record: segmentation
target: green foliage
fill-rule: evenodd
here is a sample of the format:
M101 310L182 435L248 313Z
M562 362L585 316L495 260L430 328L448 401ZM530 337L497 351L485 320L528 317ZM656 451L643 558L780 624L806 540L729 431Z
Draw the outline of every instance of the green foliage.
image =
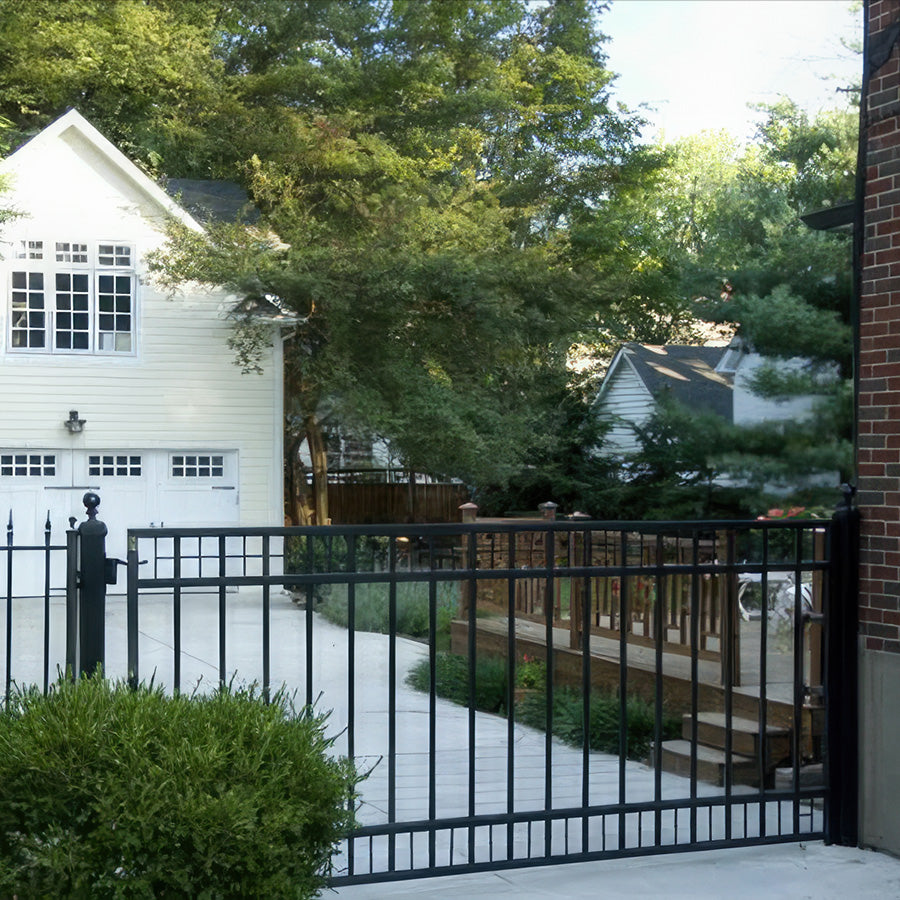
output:
M792 293L786 285L781 285L762 298L753 294L734 297L715 305L715 313L720 317L741 323L741 335L761 354L777 358L806 357L818 361L834 361L839 364L849 359L851 348L851 334L849 324L842 323L839 310L821 308Z
M502 658L481 656L477 658L474 674L474 704L476 709L488 712L505 714L508 698L508 672L506 663ZM435 688L437 695L462 705L468 705L470 689L470 670L466 657L441 651L436 656L436 667ZM424 658L412 667L406 679L408 685L417 690L428 691L430 683L430 661Z
M215 4L199 0L190 4L169 0L151 3L75 0L62 4L49 0L5 0L0 17L0 42L4 49L0 63L0 113L13 122L18 144L72 106L78 109L127 154L155 173L164 160L169 174L193 171L208 175L205 130L229 101L221 63L209 50L216 31Z
M546 664L542 659L531 657L524 653L521 661L516 664L516 685L521 688L545 690L546 685Z
M428 637L430 633L430 606L428 585L423 582L402 582L397 584L395 612L396 618L396 629L399 633L418 638ZM390 598L388 585L364 583L356 586L354 605L354 621L356 630L367 632L389 633ZM454 583L439 583L437 587L436 606L436 630L439 635L449 635L449 624L458 607L458 585ZM344 627L349 625L349 601L347 587L333 587L330 593L317 607L317 611L327 620Z
M618 755L620 749L619 725L622 705L617 697L592 694L589 703L588 735L591 750ZM655 711L653 705L636 696L627 698L625 706L626 728L626 758L645 760L654 741L655 729ZM584 705L581 693L567 688L554 690L552 720L553 734L566 743L578 747L584 744ZM520 721L538 729L546 728L546 699L541 693L524 697L517 713ZM662 741L680 737L681 723L678 717L664 715Z
M353 824L352 807L357 776L349 762L330 757L331 741L324 736L324 719L308 710L294 711L290 698L280 693L267 705L255 691L222 688L207 696L166 696L161 689L112 684L98 676L73 683L61 679L46 697L31 689L13 695L9 709L0 720L0 891L5 897L150 898L168 896L211 898L317 896L330 870L333 848Z
M474 703L476 709L505 715L508 701L508 667L505 658L481 656L477 658L474 671L475 684ZM547 716L546 671L542 660L528 660L516 666L518 684L531 690L516 707L516 720L539 730L545 730ZM589 745L592 750L614 754L619 754L619 725L621 705L617 698L592 692L590 698ZM569 688L555 688L553 694L552 726L554 735L572 746L584 746L583 700L580 692ZM470 703L470 669L466 657L440 652L436 658L435 688L437 695L462 705ZM625 706L627 725L627 758L645 759L655 735L655 711L653 705L637 697L628 697ZM430 665L427 659L415 664L407 677L407 683L416 690L428 691L430 684ZM678 737L681 725L677 717L664 715L662 740ZM518 681L524 669L523 679L535 683L526 685Z
M255 229L212 228L204 247L179 229L155 262L157 277L167 285L191 279L276 295L302 322L286 347L289 459L302 442L329 425L384 438L404 465L417 471L450 473L473 485L503 484L527 462L535 433L550 452L557 439L554 405L545 400L547 385L565 384L565 354L572 336L613 299L594 260L571 237L570 223L584 210L606 208L633 176L629 161L639 122L612 104L597 18L603 4L588 0L531 4L515 0L448 2L218 4L208 0L219 28L213 56L223 63L230 101L216 106L210 128L209 165L246 185L265 218ZM253 331L237 333L233 342L241 368L252 369L261 346ZM223 143L220 129L227 121L233 134Z

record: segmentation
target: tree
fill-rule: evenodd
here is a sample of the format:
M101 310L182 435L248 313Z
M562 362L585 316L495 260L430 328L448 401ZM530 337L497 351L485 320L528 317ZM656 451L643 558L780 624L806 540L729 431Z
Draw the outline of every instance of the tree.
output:
M769 398L784 399L811 392L820 398L814 415L802 423L775 423L727 429L705 443L705 457L687 466L681 457L695 442L697 423L693 415L665 409L643 433L644 447L632 464L639 475L636 485L652 486L658 498L666 495L673 510L694 503L695 487L684 475L714 472L744 486L744 497L732 497L736 512L749 512L747 500L764 506L763 490L776 484L794 491L798 502L817 503L815 485L831 472L847 479L851 465L850 334L851 271L849 234L813 232L800 219L801 214L852 196L855 160L855 112L831 111L811 118L787 99L770 106L754 143L742 148L725 135L699 135L666 148L667 164L656 176L659 187L654 204L641 196L636 219L645 238L643 264L657 273L659 294L646 299L648 309L668 308L732 327L752 348L773 360L754 379L753 390ZM675 469L646 465L651 459L670 458ZM800 357L807 361L801 370L778 361Z
M611 108L594 2L554 2L538 8L518 1L398 3L224 4L216 49L241 115L228 111L227 121L244 123L230 145L237 171L265 217L255 229L211 228L205 240L174 230L170 249L156 259L157 272L171 284L189 278L273 296L301 320L287 348L288 450L295 521L326 520L324 427L334 421L387 439L410 469L450 473L473 484L502 483L520 467L533 435L551 422L541 390L565 376L565 352L572 337L606 300L596 259L573 241L570 225L585 207L611 206L638 168L628 168L637 121ZM246 320L234 340L249 367L258 329ZM318 493L310 496L297 448L304 441L310 450Z

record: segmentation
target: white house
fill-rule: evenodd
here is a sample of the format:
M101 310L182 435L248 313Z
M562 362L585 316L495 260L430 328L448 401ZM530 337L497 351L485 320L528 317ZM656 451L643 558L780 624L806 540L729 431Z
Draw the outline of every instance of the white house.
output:
M604 451L612 455L624 456L640 449L635 427L644 424L651 416L659 399L666 394L688 408L718 415L730 423L747 425L767 421L801 420L812 413L817 397L809 395L778 401L761 397L750 390L753 377L766 362L765 357L750 351L737 339L727 346L655 345L626 343L616 353L605 375L594 403L596 414L610 426L604 444ZM799 369L804 364L802 359L778 361L782 368Z
M108 553L123 556L126 527L194 525L282 524L282 346L276 328L262 374L241 374L226 343L230 332L229 313L238 299L221 291L198 290L168 298L146 276L146 254L161 245L166 217L175 217L198 231L201 225L75 111L69 111L9 157L0 169L7 184L0 205L21 212L0 233L3 298L0 307L0 515L11 509L17 545L41 536L48 511L56 538L62 540L69 516L83 517L82 495L89 488L101 496L100 516L109 526Z

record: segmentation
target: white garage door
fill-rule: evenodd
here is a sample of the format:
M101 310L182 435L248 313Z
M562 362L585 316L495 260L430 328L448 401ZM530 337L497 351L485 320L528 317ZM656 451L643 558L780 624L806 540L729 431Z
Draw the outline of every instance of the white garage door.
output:
M0 450L0 513L6 521L11 510L15 545L42 543L45 523L49 514L54 544L63 543L71 515L83 522L86 513L81 498L87 490L100 494L99 518L108 526L107 555L125 558L128 527L227 526L240 524L237 451L157 450ZM14 593L20 595L42 591L42 565L38 554L17 554L14 569ZM64 586L64 568L61 557L53 571L52 586ZM0 560L0 585L6 586L6 554Z

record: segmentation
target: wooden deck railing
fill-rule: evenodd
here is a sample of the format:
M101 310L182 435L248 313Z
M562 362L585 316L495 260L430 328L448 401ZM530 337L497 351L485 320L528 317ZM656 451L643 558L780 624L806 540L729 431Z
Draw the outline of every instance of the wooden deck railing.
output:
M740 627L732 628L732 653L724 653L725 618L728 614L736 624L743 610L739 602L741 579L734 533L723 529L707 538L686 538L615 531L522 531L515 534L479 532L476 543L476 569L482 570L515 568L545 570L536 576L521 575L515 579L515 616L545 623L549 604L554 628L568 629L573 650L583 645L583 628L589 628L591 634L619 640L624 629L626 642L655 648L659 633L663 651L688 655L692 653L691 609L698 610L697 658L721 661L733 660L732 684L740 684ZM507 609L507 582L479 582L479 604ZM803 593L813 610L821 610L822 576L818 572ZM611 569L604 575L568 575L565 570L581 567ZM815 558L824 559L824 549L816 539ZM821 672L810 672L812 683L820 683ZM814 654L811 667L818 670L818 654ZM775 575L768 575L770 591L775 583Z

